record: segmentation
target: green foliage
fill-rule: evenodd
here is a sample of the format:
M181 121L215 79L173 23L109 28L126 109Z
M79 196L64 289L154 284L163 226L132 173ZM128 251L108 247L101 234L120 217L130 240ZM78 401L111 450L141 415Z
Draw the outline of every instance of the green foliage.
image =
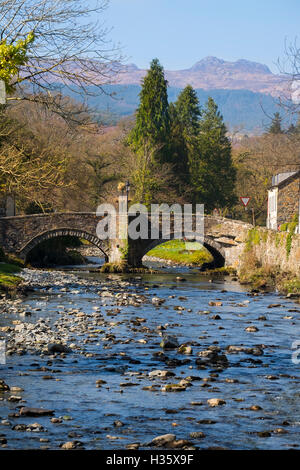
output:
M26 63L27 59L27 53L30 46L33 42L35 37L33 32L30 32L24 40L20 39L14 44L8 44L6 39L0 42L0 80L3 80L5 83L7 92L10 93L14 91L14 88L10 84L11 78L17 75L20 67Z
M201 112L198 99L195 91L189 84L179 95L175 103L170 105L171 130L170 149L170 160L178 177L179 182L178 187L178 191L182 193L187 188L190 181L190 172L191 162L197 157L198 153L196 142L200 127L200 121Z
M184 89L179 95L177 100L175 103L175 110L179 121L182 126L182 130L185 138L192 137L196 136L199 132L199 123L201 112L197 95L195 90L189 85L184 88Z
M294 278L294 279L283 281L281 285L281 290L286 293L300 294L300 279L298 278Z
M173 184L180 196L190 193L188 198L194 203L204 203L208 212L217 207L223 209L230 206L236 202L234 190L236 171L231 159L231 144L226 135L227 130L217 106L212 98L208 100L202 116L197 95L194 89L189 85L180 93L176 102L169 106L167 92L167 83L164 77L164 70L156 58L151 64L150 69L143 81L139 105L136 116L136 123L128 138L128 143L136 154L137 163L133 178L136 191L136 197L139 202L150 203L159 180L155 164L171 163L175 178Z
M288 223L284 223L280 225L280 231L282 232L286 232L288 229Z
M17 273L21 272L22 268L14 264L6 263L0 263L0 272L4 274L8 274Z
M128 141L131 147L136 151L144 151L145 146L155 150L154 157L159 161L166 161L166 157L170 125L169 110L167 90L167 82L165 78L163 68L156 58L151 63L150 68L142 83L142 88L140 94L140 103L137 110L136 117L136 123L134 128L130 134Z
M292 241L294 233L293 231L289 231L287 235L286 244L286 250L287 258L289 257L292 245Z
M126 261L128 257L129 246L128 241L129 240L125 240L123 247L120 247L119 249L122 254L122 260Z
M226 135L227 130L217 106L213 99L209 98L205 108L204 109L200 123L200 131L197 144L198 148L198 154L190 164L191 183L194 196L194 202L204 203L207 210L212 210L216 207L221 208L229 207L235 203L237 199L234 190L236 171L233 165L231 157L231 144Z
M135 191L135 200L148 205L154 200L153 195L158 192L168 177L165 165L168 165L170 152L170 120L167 90L167 81L165 80L163 67L159 63L158 59L154 59L151 63L150 68L142 83L142 88L140 94L140 103L136 115L136 122L134 127L128 137L127 142L136 155L136 163L133 173L131 177Z
M292 221L287 223L281 224L280 229L280 231L284 232L288 232L286 238L286 252L287 258L289 257L291 250L293 238L297 227L299 222L298 214L295 214L292 219Z
M252 247L253 245L257 245L259 244L261 240L261 236L259 231L258 229L254 227L248 231L248 234L246 244L246 251L249 251Z

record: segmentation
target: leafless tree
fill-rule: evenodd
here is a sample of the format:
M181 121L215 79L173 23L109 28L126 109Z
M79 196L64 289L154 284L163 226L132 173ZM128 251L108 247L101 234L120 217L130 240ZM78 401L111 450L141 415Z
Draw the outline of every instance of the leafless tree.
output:
M29 33L34 33L34 41L29 47L26 64L20 67L18 75L12 78L12 84L16 90L15 95L7 97L9 101L25 99L45 104L52 110L61 114L71 115L74 110L67 106L62 96L63 90L67 88L73 96L82 95L86 97L94 92L103 92L103 85L112 82L120 69L121 56L118 49L108 39L109 31L102 20L103 13L108 6L109 0L0 0L0 40L5 41L9 44L14 44L20 39L26 38Z
M292 42L285 44L285 50L284 57L277 62L278 69L282 76L285 83L285 94L281 97L280 102L281 107L289 114L296 114L300 113L300 47L297 38Z

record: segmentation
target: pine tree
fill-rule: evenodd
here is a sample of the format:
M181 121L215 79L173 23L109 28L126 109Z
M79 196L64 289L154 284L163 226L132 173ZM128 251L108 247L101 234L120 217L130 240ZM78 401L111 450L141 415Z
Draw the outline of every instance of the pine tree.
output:
M190 180L189 169L194 156L196 139L199 132L199 121L201 114L199 103L195 90L189 85L179 94L176 103L170 105L171 133L170 157L178 179L178 191L180 195L187 191Z
M142 88L140 94L140 103L137 110L136 117L136 124L129 137L129 143L135 152L142 151L146 148L153 153L155 159L162 162L167 161L168 147L168 141L170 129L170 124L168 100L167 89L167 82L164 75L164 70L157 58L151 62L150 68L142 83Z
M300 135L300 113L298 113L298 118L296 124L292 123L289 127L287 131L287 134L298 136Z
M236 202L236 198L234 190L236 172L231 159L231 145L230 141L226 135L227 131L225 124L216 104L212 98L209 98L202 115L202 119L200 123L200 131L198 139L198 144L199 158L193 161L193 164L190 169L191 175L191 182L193 190L194 202L204 203L206 210L210 211L216 207L221 208L229 207Z
M180 123L181 123L185 137L192 137L198 134L199 130L199 121L201 114L198 97L194 89L189 85L179 94L179 95L175 105L176 112Z
M268 131L269 134L282 134L283 132L281 125L282 121L282 119L279 112L277 112L275 113Z

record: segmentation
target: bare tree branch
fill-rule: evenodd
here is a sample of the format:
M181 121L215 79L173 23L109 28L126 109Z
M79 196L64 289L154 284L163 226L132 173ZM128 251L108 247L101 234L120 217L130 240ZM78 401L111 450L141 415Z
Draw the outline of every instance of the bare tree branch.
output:
M109 0L0 0L0 40L12 45L20 39L26 38L29 33L34 33L34 40L28 50L26 64L20 67L18 75L12 78L11 84L16 90L16 94L8 100L33 99L32 95L39 95L39 103L44 101L52 110L60 112L62 103L55 99L56 94L60 94L65 90L84 96L105 92L102 85L113 82L121 67L122 58L118 48L108 41L108 36L110 31L100 19L109 4Z

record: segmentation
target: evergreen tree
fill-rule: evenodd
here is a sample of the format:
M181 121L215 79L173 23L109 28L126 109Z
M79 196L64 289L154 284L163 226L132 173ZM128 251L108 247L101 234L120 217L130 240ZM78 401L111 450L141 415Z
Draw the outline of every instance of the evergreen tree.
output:
M136 117L136 124L129 136L129 143L135 152L143 152L145 148L152 153L155 159L162 162L167 161L168 147L168 142L170 130L170 124L168 100L167 89L167 82L165 78L163 68L156 58L151 63L150 68L142 83L142 88L140 94L140 103L137 110Z
M209 98L202 115L202 119L200 123L200 132L198 138L198 147L199 157L192 162L190 169L194 200L193 202L204 203L206 210L210 211L215 208L222 208L229 207L236 202L236 196L234 191L236 172L231 159L231 145L230 141L226 135L227 131L225 124L216 104L212 98Z
M298 113L298 118L296 124L294 124L292 123L287 130L287 134L292 135L300 136L300 113Z
M178 183L177 188L180 196L187 191L190 180L189 170L190 164L194 157L197 136L199 132L199 121L201 114L199 102L195 91L189 84L179 95L175 103L170 105L171 133L170 155L172 163L178 179Z
M179 181L183 179L185 186L188 181L188 148L186 140L184 134L182 123L179 116L177 112L176 105L171 103L169 107L170 120L171 124L170 135L170 145L169 160L172 164L175 172L178 177L179 177Z
M189 85L179 94L179 95L175 105L176 112L180 123L181 123L183 131L185 137L192 137L198 134L199 130L199 121L201 114L198 97L194 89Z
M282 121L282 119L279 112L277 112L275 113L268 131L269 134L282 134L283 132L281 125Z

